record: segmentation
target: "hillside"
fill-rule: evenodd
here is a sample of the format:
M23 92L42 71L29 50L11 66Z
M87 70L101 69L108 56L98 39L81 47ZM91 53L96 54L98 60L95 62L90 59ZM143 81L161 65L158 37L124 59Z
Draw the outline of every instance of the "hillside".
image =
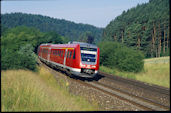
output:
M169 9L169 0L149 0L149 3L139 4L137 6L122 12L122 14L117 17L108 24L104 30L102 38L103 40L112 41L116 41L124 44L135 49L139 49L139 50L143 51L146 57L156 57L165 56L169 55L170 46L169 31L170 28L169 23L170 18L169 15L170 14Z
M95 38L95 42L96 42L100 41L103 28L98 28L94 26L86 24L80 24L82 23L77 24L73 22L62 19L51 18L51 17L39 15L30 14L20 13L11 13L9 14L2 14L1 16L1 20L2 26L9 28L13 28L14 27L23 25L29 27L34 27L38 29L42 32L48 32L52 31L57 33L62 36L67 37L71 40L77 40L86 32L91 32L94 38Z

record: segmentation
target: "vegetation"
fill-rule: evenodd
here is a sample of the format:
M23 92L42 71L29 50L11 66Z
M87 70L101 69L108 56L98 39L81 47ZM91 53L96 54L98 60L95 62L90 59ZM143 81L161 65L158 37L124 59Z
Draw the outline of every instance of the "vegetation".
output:
M149 3L145 3L140 5L138 4L137 6L127 10L128 11L123 11L123 13L110 22L104 30L103 35L103 40L113 41L121 43L128 46L129 47L134 47L132 48L137 49L142 50L145 55L146 58L153 57L167 56L171 54L169 53L170 47L170 41L169 36L170 32L170 21L169 0L149 0Z
M101 42L103 43L99 43L100 51L100 64L108 67L113 68L113 67L118 69L122 71L137 72L141 72L139 71L143 70L144 64L143 60L144 58L143 54L139 51L138 50L134 50L125 46L120 44L121 43L113 42Z
M51 32L43 33L38 30L34 28L29 28L24 26L20 26L15 28L7 29L4 31L1 37L1 70L14 69L27 69L35 71L37 70L36 67L37 58L36 55L38 46L42 43L65 43L65 38L53 32Z
M38 15L29 14L21 13L12 13L8 14L2 14L1 17L1 21L2 25L8 28L12 28L14 27L23 25L29 27L33 27L38 29L42 32L55 32L60 35L65 37L69 38L70 41L74 41L79 39L81 35L82 35L86 32L91 32L94 36L95 42L99 42L101 40L102 28L98 28L91 25L85 24L77 24L73 22L64 20L65 19L59 19L51 18L46 16Z
M161 86L167 87L170 88L170 57L161 57L159 58L155 58L145 59L144 62L145 62L144 65L144 69L143 71L139 73L128 72L122 71L117 70L119 69L113 68L109 68L104 66L100 66L100 70L107 73L115 75L120 76L127 78L138 80L144 82L150 83L151 84L155 84Z
M93 34L90 32L86 32L82 34L81 35L78 40L81 42L87 42L85 43L95 44L95 43L94 39L95 41Z
M1 111L92 111L97 110L99 109L96 104L91 104L84 99L84 98L70 94L68 90L68 83L66 82L62 79L57 82L56 81L53 75L50 74L45 68L41 67L38 68L41 69L37 73L29 71L23 70L17 70L19 71L14 70L2 71L1 74L1 80L2 78L1 87Z

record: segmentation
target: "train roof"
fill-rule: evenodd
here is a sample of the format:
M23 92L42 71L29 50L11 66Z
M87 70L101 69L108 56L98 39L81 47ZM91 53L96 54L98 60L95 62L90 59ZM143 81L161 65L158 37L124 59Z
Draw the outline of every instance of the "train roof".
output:
M74 41L72 42L72 41L67 43L72 44L79 44L81 48L82 47L95 48L97 48L97 46L92 44L81 42Z
M67 44L53 44L49 43L45 44L41 44L41 46L52 47L65 47L72 48L70 47L75 48L79 45L81 46L79 47L84 47L93 48L97 48L97 46L92 44L80 42L77 42L73 41L75 42L70 42Z
M63 47L68 48L66 47L70 48L72 47L73 48L74 48L80 44L51 44L47 43L49 44L42 44L39 46L51 47L51 48L56 47Z

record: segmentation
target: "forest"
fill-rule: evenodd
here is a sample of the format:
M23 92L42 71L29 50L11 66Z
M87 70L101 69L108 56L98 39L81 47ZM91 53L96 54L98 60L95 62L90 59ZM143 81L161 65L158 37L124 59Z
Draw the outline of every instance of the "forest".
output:
M20 13L9 13L11 14L6 13L1 15L1 22L2 26L6 27L7 28L11 28L15 27L20 26L34 27L38 29L42 32L48 32L52 31L57 33L62 36L66 37L70 40L73 41L77 40L78 42L78 39L82 39L85 34L91 34L94 39L94 43L96 43L100 41L101 40L102 30L103 30L102 28L98 28L92 25L85 24L79 23L79 24L69 21L62 19L58 19L46 16L32 14Z
M145 3L140 5L138 4L137 6L122 12L122 14L118 16L107 25L103 32L102 40L106 40L111 41L118 42L128 46L129 47L140 50L144 53L146 58L153 57L167 56L171 53L169 53L170 49L170 41L169 36L170 32L170 19L169 4L169 0L149 0L149 3Z

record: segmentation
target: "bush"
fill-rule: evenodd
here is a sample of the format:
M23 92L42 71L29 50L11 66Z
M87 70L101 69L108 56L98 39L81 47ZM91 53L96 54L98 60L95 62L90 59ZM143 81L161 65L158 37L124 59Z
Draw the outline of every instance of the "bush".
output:
M36 65L36 56L35 54L37 51L38 46L42 43L64 43L62 42L66 39L54 32L44 33L42 33L38 30L34 28L30 28L23 26L17 26L19 27L9 29L5 31L1 37L1 70L14 69L28 69L34 71L36 71L37 70Z
M106 66L113 68L117 68L122 71L134 72L138 72L142 70L144 66L144 60L143 62L144 56L140 51L129 48L116 42L102 42L104 43L99 43L100 51L100 64Z
M13 69L28 69L34 71L36 71L37 70L36 65L36 56L33 51L33 47L29 44L25 45L27 46L21 47L21 49L17 51L16 51L13 49L6 48L2 47L1 56L2 54L1 59L1 68L2 70Z

